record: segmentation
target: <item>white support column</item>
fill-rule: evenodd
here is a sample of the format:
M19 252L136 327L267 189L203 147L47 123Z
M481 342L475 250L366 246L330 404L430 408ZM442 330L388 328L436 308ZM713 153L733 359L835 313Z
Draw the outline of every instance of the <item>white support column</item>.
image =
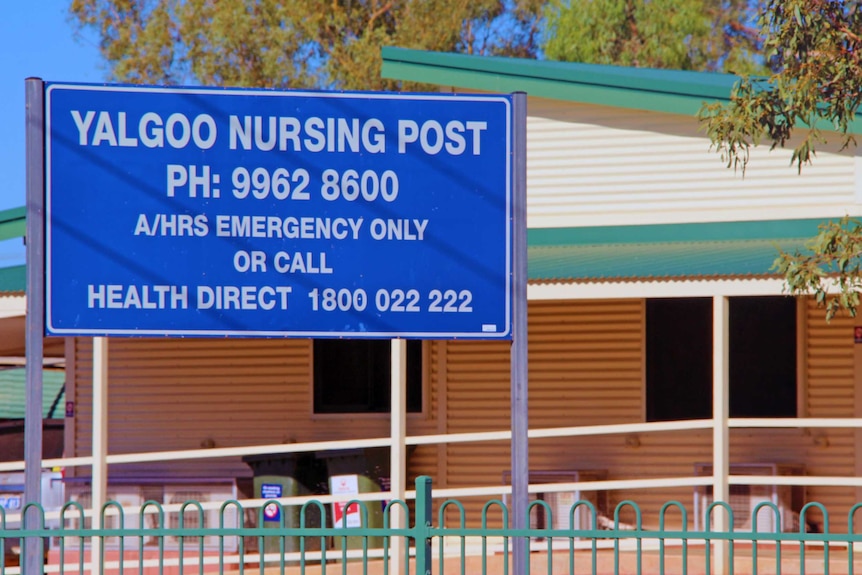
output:
M729 501L729 385L729 301L727 297L717 296L713 298L713 471L713 501ZM713 546L715 553L715 573L723 575L729 572L729 545L724 541ZM713 531L720 532L729 530L728 515L719 508L712 513Z
M92 467L91 504L93 512L92 524L94 528L101 525L100 512L107 499L107 459L108 371L108 339L104 337L94 337L93 342L93 410L92 433L92 452L93 460ZM102 547L101 538L93 537L91 543L91 574L100 575L100 559Z
M854 325L853 366L854 396L853 411L853 417L858 418L862 418L862 325ZM862 477L862 428L856 427L853 432L854 439L855 477ZM857 486L854 491L855 493L855 501L862 501L862 486ZM804 404L801 400L799 411L801 417L807 416L807 411L803 411Z
M403 339L393 339L391 343L391 438L390 489L393 499L405 500L406 488L406 373L407 342ZM389 574L394 575L401 575L404 567L404 561L405 541L400 537L392 537L390 551L391 557ZM400 506L393 506L390 516L390 528L404 528L404 513Z

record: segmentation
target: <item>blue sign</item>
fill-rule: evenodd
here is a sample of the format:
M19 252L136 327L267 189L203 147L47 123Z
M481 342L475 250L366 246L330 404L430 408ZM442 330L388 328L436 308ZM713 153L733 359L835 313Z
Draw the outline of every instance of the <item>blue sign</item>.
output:
M512 109L509 96L264 91L46 84L46 333L53 335L115 335L464 338L511 339Z
M0 495L0 508L4 509L8 511L19 511L22 507L22 503L23 497L19 494L14 495Z
M280 499L283 495L283 486L280 484L275 484L261 483L261 499ZM264 522L276 522L280 520L281 512L281 506L278 504L273 502L264 506L263 510Z

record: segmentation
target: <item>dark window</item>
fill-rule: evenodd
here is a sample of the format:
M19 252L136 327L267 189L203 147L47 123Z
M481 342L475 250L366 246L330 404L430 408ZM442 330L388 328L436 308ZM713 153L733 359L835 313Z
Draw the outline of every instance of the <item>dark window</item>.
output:
M712 416L713 307L711 298L647 299L646 314L646 380L647 421L708 418ZM729 397L731 417L796 417L796 303L794 299L783 297L741 297L729 299Z
M730 298L730 413L731 417L795 417L797 413L797 349L796 302L793 298L779 297Z
M390 407L391 355L390 340L315 340L313 344L314 388L314 413L389 413ZM422 412L422 341L407 341L407 387L406 400L408 412Z
M712 300L707 298L692 299L647 299L646 312L646 337L647 421L707 418L711 417L712 405Z

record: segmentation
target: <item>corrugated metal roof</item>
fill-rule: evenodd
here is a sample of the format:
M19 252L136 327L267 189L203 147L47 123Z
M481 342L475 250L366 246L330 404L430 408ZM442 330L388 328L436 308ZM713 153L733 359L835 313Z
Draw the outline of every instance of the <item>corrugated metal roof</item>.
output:
M806 242L817 234L821 220L774 220L764 221L574 228L534 229L528 231L528 278L534 282L555 281L585 282L590 281L617 281L706 278L739 278L775 276L772 266L780 251L804 250Z
M19 207L0 211L0 241L24 236L26 223L25 219L26 211L25 207Z
M23 293L26 289L26 265L19 265L5 268L0 268L0 293Z
M500 93L523 91L531 96L632 109L678 114L694 115L705 102L728 101L739 76L729 74L629 67L502 57L479 56L408 49L395 47L383 47L381 77L386 78ZM862 118L856 118L850 131L862 131Z
M740 78L731 74L626 67L620 66L548 61L519 58L481 56L426 51L384 46L381 77L494 92L524 91L533 96L635 109L681 114L693 114L700 108L703 101L728 100L733 86Z
M565 228L528 229L528 278L532 281L625 281L639 279L666 279L736 277L762 277L775 275L771 268L780 251L804 250L805 242L817 234L821 219L757 221ZM0 269L0 292L24 292L26 283L25 265Z
M676 242L660 243L535 246L528 249L528 278L537 282L553 281L613 281L690 279L759 277L776 276L771 268L780 250L787 251L802 249L807 238L795 240L748 240L709 242Z
M26 229L26 207L20 207L0 211L0 241L10 240L24 237ZM0 268L0 294L13 293L24 293L26 286L26 269L23 265Z
M26 381L26 371L23 367L0 370L0 419L24 419L25 415ZM43 370L43 407L42 412L44 418L63 418L65 414L65 372L61 370Z

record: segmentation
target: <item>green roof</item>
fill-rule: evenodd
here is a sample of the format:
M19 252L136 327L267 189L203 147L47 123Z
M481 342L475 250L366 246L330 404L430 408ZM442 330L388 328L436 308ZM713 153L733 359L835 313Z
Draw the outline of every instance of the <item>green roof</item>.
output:
M732 74L629 67L504 57L481 56L417 50L385 46L382 50L382 77L386 78L497 93L525 92L531 96L582 103L684 115L695 115L704 102L729 101L734 85L742 78ZM855 118L850 131L862 132L862 118Z
M434 52L384 46L382 50L382 76L386 78L457 87L499 93L523 91L532 96L585 103L678 114L695 114L704 101L729 100L733 86L741 78L731 74L654 69L502 57L493 57Z
M11 293L24 292L26 289L26 265L19 265L4 268L0 268L0 293Z
M19 207L0 211L0 242L24 237L26 229L26 207ZM26 268L23 264L4 268L0 268L0 294L12 292L24 292L26 287Z
M780 251L805 250L805 242L817 234L821 220L780 220L765 221L572 228L528 229L528 279L539 282L619 281L732 277L764 277L777 275L771 268Z
M26 209L23 207L19 207L0 211L0 241L21 237L25 236L26 214Z
M737 277L761 277L774 275L771 266L780 251L804 250L805 242L816 235L823 220L798 219L760 221L562 228L540 228L528 230L528 278L533 281L596 281L650 279ZM0 269L0 292L24 292L26 285L26 265Z
M0 370L0 419L24 419L25 415L26 383L26 368L13 368L11 369ZM61 370L47 370L43 371L43 407L42 412L44 418L63 418L65 414L65 372Z
M721 242L682 242L624 245L609 244L584 246L549 246L528 248L528 279L538 282L613 281L691 279L707 279L729 277L761 278L776 275L770 270L780 250L792 252L803 247L805 237L795 241L748 240Z

